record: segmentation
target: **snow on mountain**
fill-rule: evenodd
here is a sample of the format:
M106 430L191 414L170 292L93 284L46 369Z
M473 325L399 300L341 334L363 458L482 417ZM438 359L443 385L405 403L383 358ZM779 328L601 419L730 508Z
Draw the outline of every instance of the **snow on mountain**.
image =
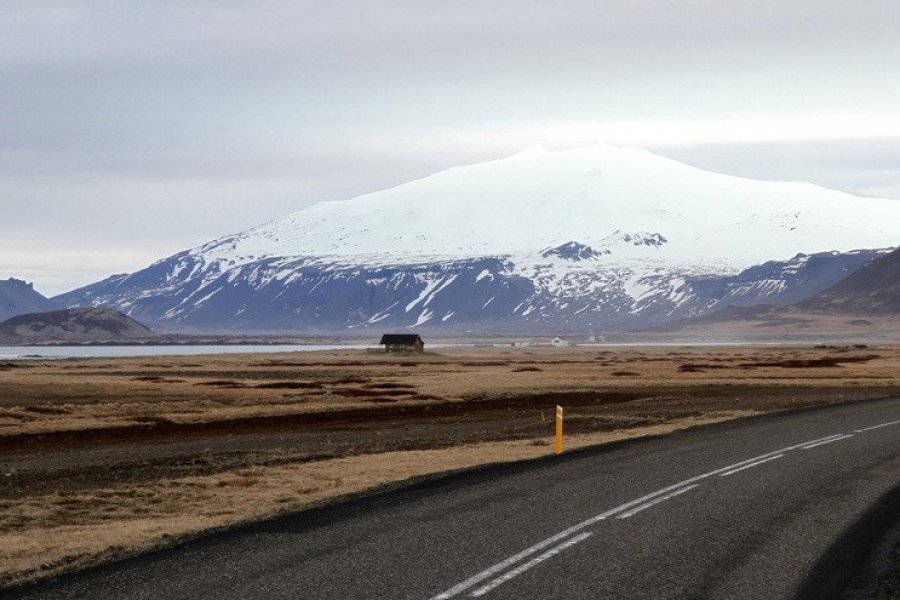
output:
M900 228L900 202L861 198L806 183L764 182L706 172L643 150L593 146L554 153L535 147L505 159L450 169L407 184L344 201L321 202L289 216L197 249L208 259L244 261L276 256L321 256L460 257L525 254L573 240L600 248L614 246L617 252L609 261L652 256L656 247L629 243L628 233L661 234L667 238L667 263L736 271L773 258L785 258L797 253L895 245ZM613 239L614 232L625 232L620 239Z
M641 150L594 146L554 153L537 147L504 159L451 169L394 188L339 202L322 202L291 215L170 257L134 275L120 276L59 297L63 302L112 307L161 325L227 329L336 331L368 326L440 327L447 330L522 331L544 328L633 327L701 313L750 298L772 301L818 292L817 285L861 266L876 253L846 253L854 249L892 248L900 237L900 202L863 198L805 183L761 182L707 172ZM746 280L745 273L769 261L780 261L773 279ZM828 275L812 276L800 253L818 253Z

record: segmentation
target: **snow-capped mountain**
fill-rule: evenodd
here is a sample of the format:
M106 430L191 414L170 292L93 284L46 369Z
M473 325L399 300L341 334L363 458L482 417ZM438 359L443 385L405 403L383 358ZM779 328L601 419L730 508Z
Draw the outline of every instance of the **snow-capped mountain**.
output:
M133 275L117 276L56 298L66 304L112 307L160 326L247 330L294 330L321 333L372 327L427 327L449 332L511 333L640 327L700 314L735 303L796 301L820 291L869 261L877 252L851 250L890 248L900 239L900 202L863 198L805 183L762 182L707 172L640 150L595 146L557 153L534 148L505 159L451 169L397 187L345 201L322 202L283 218L178 254Z

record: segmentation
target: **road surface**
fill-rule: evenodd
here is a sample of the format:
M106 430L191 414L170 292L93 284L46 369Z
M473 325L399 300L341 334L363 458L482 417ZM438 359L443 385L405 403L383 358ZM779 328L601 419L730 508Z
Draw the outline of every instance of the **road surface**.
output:
M487 468L248 527L7 594L10 599L90 598L95 600L168 599L439 599L460 598L513 599L635 599L696 598L759 599L835 597L863 561L874 538L898 516L900 501L900 398L765 416L554 457L531 463Z

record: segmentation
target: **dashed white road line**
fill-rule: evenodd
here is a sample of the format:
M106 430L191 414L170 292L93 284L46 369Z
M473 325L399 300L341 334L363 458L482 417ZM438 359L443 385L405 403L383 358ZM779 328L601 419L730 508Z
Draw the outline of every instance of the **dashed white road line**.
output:
M839 435L830 439L807 445L802 447L803 450L808 450L822 446L828 444L850 438L854 437L853 434L845 434L843 435Z
M839 433L811 440L776 450L689 478L646 495L589 518L537 543L514 555L474 575L468 579L433 597L429 600L447 600L454 597L548 547L561 542L567 538L596 523L619 514L630 516L675 496L694 488L698 482L718 475L727 476L765 463L782 457L785 453L800 449L807 450L833 442L853 437L853 435ZM537 557L477 590L473 594L483 595L498 586L491 587L495 581L504 580L499 585L553 556L570 545L586 539L592 533L584 532ZM900 424L899 420L875 425L854 431L859 433L893 425Z
M811 445L815 445L820 443L829 441L839 437L845 434L841 433L837 433L826 437L815 440L809 441L798 446L802 448Z
M818 440L814 440L806 443L800 446L801 448L805 449L808 447L814 447L823 444L827 443L841 437L846 434L838 433Z
M545 548L557 543L582 530L594 524L639 505L659 496L686 486L706 478L708 474L705 474L659 490L623 504L578 523L557 534L543 540L508 558L476 574L457 585L431 598L430 600L446 600L454 597L461 593ZM718 470L710 473L715 475Z
M583 541L592 535L592 532L584 532L554 547L524 564L483 586L472 593L470 597L480 597L521 574L565 550L566 549Z
M800 448L804 448L808 446L814 446L824 442L828 442L845 434L841 433L837 433L826 437L820 438L799 444L791 448L791 450Z
M640 505L617 516L618 519L627 519L644 510L682 494L699 486L699 484L693 484L670 493Z
M893 421L872 426L860 429L854 430L854 433L861 433L881 428L900 424L900 420L895 420L897 421Z
M748 469L755 467L774 460L782 458L785 454L778 454L747 464L719 474L720 477L726 477L742 471Z

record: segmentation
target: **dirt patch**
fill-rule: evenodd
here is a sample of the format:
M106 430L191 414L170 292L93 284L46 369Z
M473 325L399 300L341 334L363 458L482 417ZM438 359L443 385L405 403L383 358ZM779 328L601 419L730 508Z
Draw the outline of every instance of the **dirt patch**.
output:
M467 361L460 363L461 366L468 367L501 367L510 365L508 361Z
M797 369L808 368L832 368L854 363L865 363L880 358L880 356L872 354L871 355L851 356L832 356L817 358L791 359L772 361L763 361L739 363L738 366L742 368L753 368L768 367Z
M182 383L186 380L182 379L178 379L168 378L160 376L154 375L147 376L134 377L130 380L135 381L140 381L154 383Z
M411 390L415 389L415 386L409 384L392 382L378 382L374 383L369 383L365 386L370 389L388 389L386 390L394 389Z
M259 389L322 389L325 387L323 383L319 382L292 381L290 382L274 382L257 384L255 387Z
M22 363L9 362L0 363L0 371L10 370L15 369L27 368L28 366Z
M729 368L729 365L722 364L700 363L685 363L678 366L678 371L683 373L704 372L711 369L724 369Z
M338 384L364 384L370 381L370 379L366 377L356 377L340 376L328 381L329 383Z
M333 388L331 392L338 395L353 398L366 398L390 396L410 396L415 395L415 391L406 388L396 389L372 389L350 388Z
M198 382L193 385L199 386L203 386L225 388L243 388L248 386L240 382L229 380L213 380L215 381Z
M66 414L70 411L64 407L42 406L28 406L23 408L23 410L28 412L46 415L59 415Z

